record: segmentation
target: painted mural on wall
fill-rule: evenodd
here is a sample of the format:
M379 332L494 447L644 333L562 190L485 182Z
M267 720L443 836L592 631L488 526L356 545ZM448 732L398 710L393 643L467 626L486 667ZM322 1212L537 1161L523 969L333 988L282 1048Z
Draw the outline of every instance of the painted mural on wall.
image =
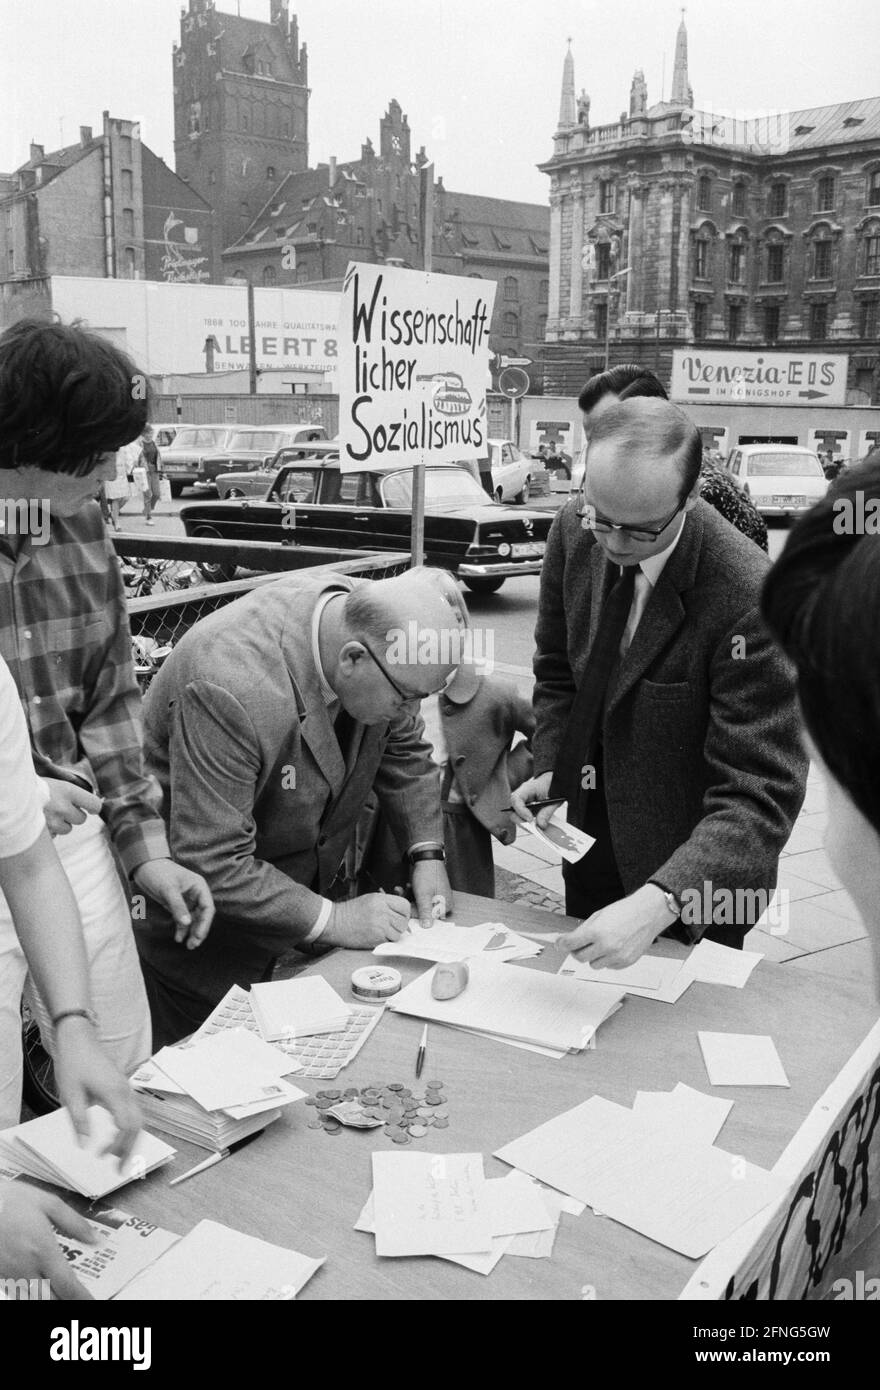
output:
M162 275L166 282L178 284L206 282L209 278L208 257L197 253L201 250L198 238L198 228L187 226L171 210L163 227L164 252L160 263Z

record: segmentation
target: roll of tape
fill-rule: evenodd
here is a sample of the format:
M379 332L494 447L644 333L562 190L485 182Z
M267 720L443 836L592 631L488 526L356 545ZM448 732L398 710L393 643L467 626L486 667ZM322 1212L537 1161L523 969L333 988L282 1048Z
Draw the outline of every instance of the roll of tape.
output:
M383 967L363 967L354 971L351 980L352 993L358 998L369 1001L384 1000L399 992L402 986L402 978L399 972L391 968Z

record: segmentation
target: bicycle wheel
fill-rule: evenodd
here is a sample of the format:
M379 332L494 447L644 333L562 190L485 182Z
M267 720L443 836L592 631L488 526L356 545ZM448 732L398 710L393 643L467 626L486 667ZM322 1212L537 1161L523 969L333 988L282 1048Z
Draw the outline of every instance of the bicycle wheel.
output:
M38 1116L59 1108L60 1104L52 1059L43 1046L38 1022L26 1004L22 1004L23 1100Z

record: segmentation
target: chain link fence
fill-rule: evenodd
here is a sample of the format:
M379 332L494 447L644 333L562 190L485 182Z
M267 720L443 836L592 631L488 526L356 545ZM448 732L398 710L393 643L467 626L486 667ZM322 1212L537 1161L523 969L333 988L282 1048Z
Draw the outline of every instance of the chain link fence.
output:
M143 691L159 665L152 662L152 653L158 648L173 647L196 622L257 588L277 582L282 574L255 575L219 584L211 583L172 592L163 592L128 600L128 609L137 673ZM409 567L409 557L403 554L392 554L387 556L367 555L332 563L311 564L302 567L310 579L339 574L372 579L388 578L405 572Z

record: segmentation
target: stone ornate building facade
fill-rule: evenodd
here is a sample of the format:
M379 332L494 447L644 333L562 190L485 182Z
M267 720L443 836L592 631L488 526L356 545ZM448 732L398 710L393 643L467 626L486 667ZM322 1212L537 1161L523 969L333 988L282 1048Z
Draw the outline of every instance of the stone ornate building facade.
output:
M668 377L672 348L695 344L848 352L849 388L854 403L880 401L880 97L756 118L695 109L687 70L687 35L681 21L670 99L650 106L643 73L633 77L628 108L615 123L591 127L589 97L575 98L573 56L566 54L559 124L552 158L540 167L551 177L550 285L544 389L570 395L606 361L644 361Z

